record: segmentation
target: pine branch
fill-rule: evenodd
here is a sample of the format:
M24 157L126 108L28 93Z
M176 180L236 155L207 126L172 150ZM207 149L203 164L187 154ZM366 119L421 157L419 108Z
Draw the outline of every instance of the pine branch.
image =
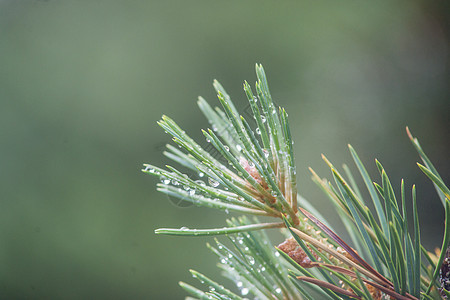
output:
M380 178L380 183L374 182L354 149L349 144L349 150L375 208L375 213L370 210L349 167L343 166L345 176L323 155L324 160L330 169L333 182L321 178L311 169L313 180L331 202L344 224L357 251L336 234L314 206L298 194L296 170L292 136L286 111L273 103L263 66L256 65L257 80L254 94L248 82L244 82L244 89L256 122L256 129L239 113L223 87L215 80L213 84L222 108L212 108L203 98L199 98L198 105L212 127L202 131L208 146L204 147L197 143L170 118L164 115L158 123L172 138L177 147L169 145L164 153L168 158L202 176L198 178L184 173L172 166L162 168L145 163L142 172L159 177L158 191L196 205L241 214L240 217L227 220L227 226L208 229L191 229L184 227L178 229L162 228L154 231L158 234L192 236L206 236L227 235L232 248L217 240L215 246L207 245L219 258L223 275L233 281L243 297L252 296L259 299L361 299L380 299L387 297L398 299L435 299L448 296L448 258L450 238L450 191L417 141L407 128L407 133L424 163L417 165L434 184L446 211L445 232L440 252L435 254L426 251L421 243L415 186L412 186L412 205L408 200L403 179L400 186L400 198L396 197L395 190L384 167L376 160ZM206 292L181 281L180 285L191 296L201 299L243 299L242 297L199 272L191 270L192 275L207 287ZM274 249L264 230L284 228L292 235ZM262 224L255 216L251 221L245 215L261 216L273 219ZM412 206L413 218L408 217L408 206ZM413 235L408 232L408 224L413 224Z

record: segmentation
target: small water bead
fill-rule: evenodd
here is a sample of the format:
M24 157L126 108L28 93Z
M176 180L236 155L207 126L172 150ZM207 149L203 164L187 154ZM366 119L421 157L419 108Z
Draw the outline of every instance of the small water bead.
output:
M281 288L278 288L274 291L278 294L281 294Z
M237 281L237 287L239 288L243 286L243 284L240 280L238 283Z
M204 173L203 172L199 172L198 175L199 177L203 177L204 175Z
M277 251L273 254L277 257L281 256L279 255L281 254Z
M267 158L269 157L269 151L265 149L263 149L264 156Z
M258 128L260 127L256 128L256 130L255 130L258 135L262 134L261 133L260 129Z
M266 121L266 117L263 115L261 115L262 124L263 123L267 122Z
M196 190L194 189L190 189L189 191L189 195L192 196L194 196L196 192Z
M172 184L175 185L180 185L180 183L178 181L174 180L172 180Z
M201 180L197 180L194 182L201 186L206 186L205 182Z
M209 179L208 177L208 182L210 186L215 187L219 186L220 183L216 180L210 177Z
M292 172L292 174L296 175L296 168L294 167L289 167L290 172Z
M260 271L263 272L267 269L263 266L264 267L261 267Z
M145 165L145 169L143 169L143 171L152 173L156 172L154 171L156 170L149 165Z
M171 180L167 178L163 177L161 177L161 182L165 184L170 184Z
M248 294L249 293L249 289L248 288L244 288L241 290L241 294L244 296Z
M247 261L248 261L250 265L254 265L255 264L255 260L252 256L248 255L246 255Z
M226 264L227 263L227 259L223 258L222 257L221 262L222 264Z
M188 227L184 227L184 226L179 229L182 231L187 231L190 229Z
M229 151L229 147L225 145L224 147L226 151Z
M238 143L236 146L237 151L239 152L243 149L242 148Z

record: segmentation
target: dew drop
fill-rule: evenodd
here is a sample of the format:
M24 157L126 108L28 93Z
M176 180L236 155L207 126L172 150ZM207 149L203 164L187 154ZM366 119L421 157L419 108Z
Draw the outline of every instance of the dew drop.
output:
M226 151L229 151L229 147L225 145L224 147Z
M203 177L204 175L204 173L203 172L199 172L198 175L199 177Z
M274 291L278 294L281 294L281 288L278 288Z
M255 260L252 256L248 255L246 255L246 257L250 265L254 265L255 264Z
M277 257L281 256L279 255L281 254L277 251L273 254Z
M201 186L206 186L205 182L201 180L197 180L194 182Z
M243 286L243 284L240 280L238 283L237 281L237 287L239 288Z
M216 180L210 177L209 179L208 177L208 182L210 186L215 187L217 187L219 184L220 183Z
M238 143L236 146L237 151L239 152L243 149L242 148Z
M153 173L155 172L154 167L153 169L150 165L146 165L144 170L142 171Z
M187 231L190 229L187 227L181 227L180 230L183 231Z
M264 124L266 121L266 117L263 115L261 115L261 119Z
M249 289L248 288L244 288L241 290L241 294L244 296L248 294L249 293Z
M258 128L260 127L256 128L256 130L255 130L258 135L262 134L261 133L260 129Z

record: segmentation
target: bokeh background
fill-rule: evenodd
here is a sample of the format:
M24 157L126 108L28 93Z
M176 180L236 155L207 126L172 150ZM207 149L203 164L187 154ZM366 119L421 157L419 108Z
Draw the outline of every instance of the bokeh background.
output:
M225 213L191 207L178 207L155 190L157 180L140 172L142 163L149 162L162 166L170 162L161 153L170 138L155 124L163 113L172 117L195 138L203 140L200 130L208 125L195 104L200 94L211 103L218 103L211 83L214 78L222 83L242 111L246 109L242 80L255 81L254 63L264 64L275 102L288 109L294 137L301 194L317 204L331 222L339 223L325 198L311 180L307 167L311 166L322 176L331 177L319 154L324 153L336 165L347 163L354 168L346 144L353 145L378 182L374 157L382 162L396 185L404 177L408 187L417 183L424 244L431 249L440 245L443 228L443 210L431 184L415 165L418 158L405 133L405 125L409 126L437 167L446 182L450 183L449 1L312 2L306 1L15 1L0 0L0 167L0 297L6 299L181 299L185 293L176 285L180 279L194 284L187 270L192 267L220 281L215 256L204 247L209 238L179 238L153 235L156 228L185 226L203 228L224 225Z

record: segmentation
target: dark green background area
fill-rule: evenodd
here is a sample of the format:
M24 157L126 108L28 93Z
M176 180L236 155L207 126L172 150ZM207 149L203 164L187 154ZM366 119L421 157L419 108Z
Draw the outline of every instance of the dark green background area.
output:
M351 142L379 183L374 158L380 159L396 185L405 177L408 188L417 182L424 244L431 249L440 245L443 228L443 210L431 184L414 164L419 158L406 137L405 126L410 126L446 182L450 183L449 18L447 1L380 1L376 3L350 1L314 3L307 1L4 1L0 5L0 297L10 299L181 299L185 294L177 285L179 279L194 283L187 270L193 268L221 281L214 256L204 246L212 238L184 238L157 236L152 232L159 227L223 227L227 214L206 209L177 207L162 194L156 192L157 180L140 172L142 163L150 162L161 167L170 162L161 153L170 138L155 124L163 113L172 117L189 133L204 144L200 129L209 126L195 104L199 94L213 104L218 104L211 83L214 78L222 83L245 116L247 109L242 83L247 79L253 86L255 62L264 64L275 102L288 110L294 139L301 194L316 204L333 224L340 225L326 199L312 182L307 168L311 166L322 176L332 177L319 156L323 152L337 167L345 162L354 169L346 145Z

